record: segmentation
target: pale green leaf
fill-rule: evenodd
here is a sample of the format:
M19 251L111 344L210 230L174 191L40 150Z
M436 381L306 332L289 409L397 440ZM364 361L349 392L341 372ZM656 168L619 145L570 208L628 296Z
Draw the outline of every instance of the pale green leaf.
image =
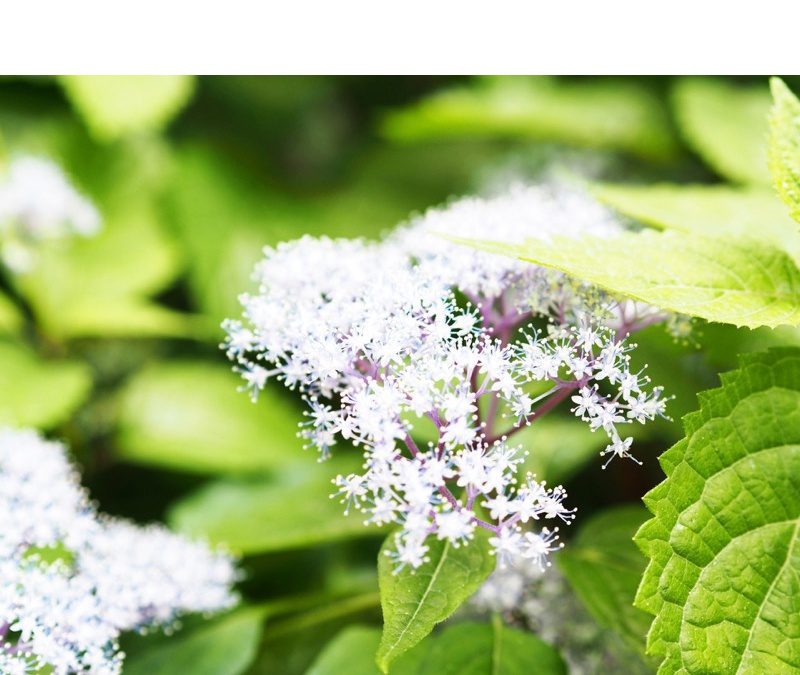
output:
M110 205L103 213L103 227L97 237L51 242L41 248L35 269L17 278L16 282L30 304L40 325L49 336L58 340L87 336L198 335L198 321L153 303L148 296L162 289L173 280L180 268L180 257L172 242L161 232L155 207L149 200L126 199Z
M22 427L50 428L67 420L86 398L90 391L92 382L89 368L82 363L67 361L45 360L39 358L32 352L20 346L8 343L0 343L0 424Z
M769 92L765 86L747 87L709 78L684 78L675 85L674 96L676 116L683 134L689 144L715 171L734 182L768 185L770 181L767 159L767 119L770 103Z
M262 613L254 610L242 610L190 629L180 631L166 639L160 640L152 647L146 648L149 636L141 639L139 648L125 659L123 669L124 675L174 675L181 673L196 675L238 675L244 673L256 656L261 636Z
M789 209L792 216L796 221L800 221L800 101L779 78L772 78L771 83L774 104L770 118L769 162L774 184Z
M407 566L398 572L388 553L395 549L394 535L388 537L379 554L378 569L384 624L383 632L376 659L382 672L388 672L389 664L428 635L436 624L446 619L469 597L475 592L495 568L496 560L490 553L489 532L478 528L472 541L457 548L447 541L429 537L426 543L430 548L428 554L429 560L414 571Z
M194 77L178 75L152 76L79 76L70 75L57 78L66 94L83 118L93 135L100 140L112 140L128 134L143 131L159 131L187 104L194 90Z
M645 90L629 82L613 81L586 81L578 83L561 83L542 78L502 77L484 79L468 87L461 87L437 93L415 105L392 113L384 120L383 131L389 138L400 141L449 138L502 137L563 142L571 145L621 150L656 159L672 156L675 146L664 113L658 101Z
M201 362L159 363L137 373L121 393L118 426L118 447L120 456L134 462L195 472L261 472L281 466L302 451L302 442L296 436L299 424L303 419L301 412L281 391L264 390L256 406L245 393L237 391L242 379L228 367Z
M23 318L21 312L14 302L4 294L0 292L0 334L13 334L18 333L23 323Z
M452 238L457 242L557 269L613 292L666 309L714 321L750 327L800 324L800 272L792 258L784 251L755 239L711 237L671 230L663 232L626 232L612 238L585 238L578 240L555 236L551 240L527 239L523 245Z
M628 645L640 653L644 652L646 635L652 619L649 615L633 606L634 597L647 561L633 542L633 536L647 517L647 511L639 504L608 509L583 522L577 535L556 557L557 564L589 611L601 625L619 633Z
M787 251L796 259L800 259L800 234L795 223L786 212L786 208L770 188L737 188L728 186L682 185L663 184L643 186L602 184L593 187L593 193L603 202L626 215L654 227L676 229L691 233L712 236L753 237Z
M366 527L359 513L344 514L345 507L338 498L330 498L336 489L332 482L336 475L357 471L360 465L357 451L351 451L352 457L345 459L338 456L325 462L315 462L313 456L305 455L303 463L271 480L220 480L206 486L177 503L170 511L169 522L177 529L192 535L202 535L215 544L220 543L241 554L263 553L307 547L334 541L379 535L382 531L374 526Z
M740 369L722 376L722 387L700 394L700 410L684 418L687 437L662 455L661 465L668 477L644 498L655 517L643 525L635 540L650 560L637 595L636 605L656 615L648 636L648 651L664 656L660 675L723 673L734 675L790 675L800 671L800 428L800 349L786 348L741 356Z

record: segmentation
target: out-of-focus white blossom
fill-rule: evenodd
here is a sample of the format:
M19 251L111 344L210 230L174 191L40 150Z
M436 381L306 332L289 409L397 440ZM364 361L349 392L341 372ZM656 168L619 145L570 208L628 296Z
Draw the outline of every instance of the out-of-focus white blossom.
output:
M0 515L4 523L0 531L0 672L7 674L33 672L48 665L54 674L90 673L94 675L120 674L123 658L116 641L122 631L170 625L180 613L218 611L232 606L236 600L230 589L237 575L230 557L157 526L139 527L125 521L96 514L61 444L44 440L33 431L0 429Z
M26 272L36 264L36 246L42 241L61 238L75 234L83 236L92 236L100 229L101 219L96 207L86 198L77 192L57 165L46 159L30 156L22 156L12 161L5 176L0 179L0 253L5 264L15 272Z
M606 457L630 457L631 440L620 434L627 424L653 419L665 410L660 387L647 392L648 377L630 371L628 334L666 317L655 308L612 297L556 271L450 243L434 233L507 241L554 235L611 237L623 229L606 210L581 194L547 188L518 188L493 200L466 199L426 213L380 242L305 238L265 249L265 259L257 266L258 294L242 296L245 321L226 321L227 350L254 398L272 376L303 392L312 410L300 434L325 457L339 437L364 448L364 472L335 479L343 502L364 512L368 522L400 524L394 556L398 568L420 566L426 559L428 535L467 545L477 526L494 532L491 542L502 561L520 555L542 566L549 552L559 547L556 527L523 533L522 525L549 519L569 523L574 513L563 504L567 493L518 470L526 452L511 443L511 435L563 400L572 399L576 415L609 438ZM414 443L415 427L426 427L436 438L421 448ZM491 511L489 522L478 516L479 505Z

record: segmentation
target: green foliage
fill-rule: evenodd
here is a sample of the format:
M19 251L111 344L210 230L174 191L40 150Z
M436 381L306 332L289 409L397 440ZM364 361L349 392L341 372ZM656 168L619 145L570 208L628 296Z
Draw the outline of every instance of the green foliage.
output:
M15 344L0 342L0 424L18 427L32 427L48 429L67 420L86 399L91 389L92 381L89 369L83 363L71 361L43 360L27 349Z
M555 268L618 294L646 302L662 308L706 319L747 327L793 325L800 323L800 273L795 262L785 251L754 239L735 239L705 236L671 230L663 232L626 232L612 239L585 238L576 243L573 239L554 237L550 241L529 239L523 244L513 244L453 239L487 251L511 256L537 264Z
M721 673L789 675L800 670L800 589L797 582L800 564L800 349L786 348L741 356L740 369L722 376L722 387L700 395L701 410L685 417L686 438L662 455L661 464L668 478L644 497L654 517L638 533L635 540L650 561L637 595L637 606L656 615L648 637L648 651L665 656L659 675L678 674Z
M109 141L135 132L160 130L184 107L193 93L194 77L177 75L173 76L60 76L58 80L70 100L84 120L95 138L102 141Z
M499 620L491 623L459 623L446 627L442 632L427 639L400 657L391 667L390 675L527 675L532 672L542 675L566 675L566 666L555 649L529 633L505 626ZM357 626L344 630L330 643L305 675L380 675L374 661L374 652L380 639L380 630Z
M292 458L288 455L284 460L286 470L269 480L222 480L213 482L175 504L170 513L169 522L177 529L193 535L202 535L214 543L220 543L242 554L273 552L380 534L378 528L365 528L362 518L355 514L345 515L338 499L330 498L335 489L331 481L337 473L347 473L357 469L358 461L354 456L345 461L330 460L322 463L314 463L312 458L306 456L303 463L292 468Z
M501 136L509 138L554 141L586 147L622 150L650 158L663 159L673 155L675 147L662 110L647 91L629 82L615 81L585 82L580 85L562 83L546 78L508 77L485 78L473 86L441 91L416 105L390 114L384 121L383 132L391 139L399 141L414 141L437 138Z
M18 332L22 325L23 319L19 310L15 304L5 295L0 292L0 334L13 334Z
M796 260L800 260L800 235L795 224L787 214L784 206L775 196L773 190L761 188L740 188L728 186L686 185L661 184L644 186L604 184L593 186L593 193L603 202L625 215L654 227L710 236L731 236L739 238L755 238L787 251Z
M194 675L239 675L245 672L255 657L261 636L262 612L246 609L238 611L191 629L187 629L166 640L159 640L151 647L143 648L154 640L147 636L139 640L138 649L128 653L123 668L125 675L174 675L178 673L190 673Z
M717 79L692 77L679 80L675 87L673 97L677 120L683 135L691 147L718 173L736 183L769 185L770 179L767 163L767 126L766 119L770 104L770 97L767 88L763 86L744 87Z
M119 404L118 445L120 456L134 462L194 472L220 472L224 473L261 472L290 464L303 444L296 438L297 426L303 419L299 409L279 392L267 391L260 394L260 405L256 406L246 394L236 391L240 381L227 367L200 361L155 364L137 373L121 393Z
M471 595L476 591L494 569L497 561L490 555L489 532L478 528L470 544L456 548L448 541L429 538L429 560L415 570L405 567L398 572L388 553L394 550L394 536L390 534L381 550L378 561L378 571L384 622L384 628L377 656L377 664L384 673L388 672L389 664L428 635L436 624L446 619Z
M791 215L796 221L800 221L800 101L779 78L773 78L770 82L775 103L770 118L769 164L772 174L774 184L785 203L789 206Z
M147 297L166 287L180 270L180 254L161 230L154 203L144 199L121 199L105 208L103 229L96 237L65 242L53 241L42 247L36 269L17 278L16 282L44 331L52 338L58 340L80 337L163 336L202 334L202 325L184 315L155 304Z
M608 509L582 522L578 534L556 558L559 567L585 605L601 625L617 632L631 648L643 654L645 647L645 637L651 621L647 614L633 606L634 597L647 561L633 543L633 536L647 517L646 509L638 505L627 505Z

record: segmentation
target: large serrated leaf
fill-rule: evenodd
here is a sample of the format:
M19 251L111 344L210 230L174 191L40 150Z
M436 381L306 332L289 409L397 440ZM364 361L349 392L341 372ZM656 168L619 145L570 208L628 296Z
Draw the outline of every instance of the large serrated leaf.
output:
M722 387L700 395L700 410L685 417L686 438L662 455L661 463L668 478L644 497L655 517L643 525L635 540L650 561L637 595L636 605L656 615L648 637L649 652L665 656L659 674L790 675L800 671L800 439L800 348L783 348L741 357L739 370L722 375Z
M263 391L257 406L243 393L237 391L238 377L226 366L193 361L154 365L137 373L122 391L119 404L118 450L122 457L134 462L201 473L214 472L235 473L260 472L281 467L301 452L302 442L296 438L298 425L303 419L300 410L279 392Z
M92 382L90 369L83 363L71 361L42 360L29 350L11 343L0 343L0 425L29 426L46 429L66 421L70 415L88 396Z
M628 645L640 653L644 652L646 634L651 621L647 614L633 606L634 597L647 561L634 545L632 537L647 517L647 512L640 504L609 508L583 523L576 537L556 557L557 564L585 605L600 624L618 632Z
M800 271L791 256L781 249L751 238L710 237L672 230L661 232L628 232L606 239L588 237L578 240L560 237L549 240L529 239L522 244L513 244L452 238L456 242L471 245L482 250L510 256L557 269L613 292L666 309L714 321L749 327L789 325L796 326L800 321Z
M786 212L786 208L770 188L739 188L728 186L658 184L654 185L624 185L603 184L593 186L592 191L599 200L628 216L654 227L674 229L709 236L737 236L754 237L788 251L796 260L800 260L800 233L795 222Z
M678 81L673 92L677 119L684 137L696 152L721 175L735 182L769 185L770 179L767 163L767 115L770 104L770 96L765 86L746 87L711 78L686 78Z
M95 137L101 140L112 140L130 133L146 130L159 130L176 115L189 99L194 89L194 78L190 76L174 75L159 76L62 76L57 79Z
M495 568L496 560L490 553L489 531L478 529L473 540L457 548L449 542L428 537L429 560L414 571L407 566L395 574L395 566L387 553L395 548L394 536L388 537L379 555L378 570L384 621L384 629L376 659L382 671L387 672L390 663L429 634L435 625L449 617L463 602L475 592Z
M789 208L792 216L796 221L800 221L800 102L797 98L779 78L772 78L771 83L774 104L770 118L769 162L774 184L782 198Z
M645 90L629 82L611 81L560 83L545 78L501 77L484 79L471 87L458 88L438 93L412 107L393 113L386 118L382 131L389 137L401 141L449 138L476 138L496 136L562 142L572 145L624 150L650 158L664 159L674 153L675 145L663 112L657 101Z

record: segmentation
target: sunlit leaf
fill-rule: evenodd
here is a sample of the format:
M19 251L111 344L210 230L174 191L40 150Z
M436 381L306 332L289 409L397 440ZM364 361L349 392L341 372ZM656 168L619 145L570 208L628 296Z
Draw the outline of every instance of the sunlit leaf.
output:
M489 532L478 528L472 541L457 548L449 542L428 537L429 560L414 571L407 566L397 573L396 566L387 553L395 549L394 535L388 537L379 555L378 567L384 623L383 633L377 655L377 664L384 673L388 672L389 664L428 635L436 624L446 619L469 597L477 590L496 566L496 558L490 554Z
M118 444L120 455L129 461L196 472L261 472L281 466L302 452L302 441L295 436L303 418L298 406L282 396L282 391L263 390L256 406L245 393L237 391L241 379L226 366L200 362L160 363L137 373L123 390L120 401Z
M785 203L789 206L791 215L796 221L800 221L800 102L797 98L779 78L772 78L771 83L773 96L775 101L770 118L769 163L774 184Z
M65 421L87 397L91 388L91 374L88 367L78 362L39 359L27 349L10 343L0 343L0 424L23 427L49 428Z
M124 135L140 131L157 131L164 127L187 103L194 90L194 78L190 76L173 75L157 76L100 76L70 75L57 78L68 97L85 121L94 136L101 140L112 140Z
M722 387L700 395L700 410L685 417L686 437L661 456L661 464L668 478L645 496L645 502L655 517L643 525L635 540L650 560L637 595L636 605L656 616L648 636L648 651L665 657L659 674L736 673L740 675L787 675L800 671L800 486L800 349L785 348L741 356L740 369L722 376Z
M783 250L751 238L709 237L671 230L663 232L627 232L609 239L593 238L574 239L555 237L551 240L529 239L520 244L453 239L459 242L560 270L613 292L663 308L714 321L750 327L800 324L800 272L792 258Z
M680 230L691 233L713 236L753 237L785 250L800 261L800 236L797 225L787 213L784 205L771 188L736 188L728 186L682 185L663 184L643 186L602 184L593 187L593 192L600 200L624 214L652 226Z
M391 139L401 141L416 141L435 138L460 138L503 137L553 141L580 146L623 150L651 158L669 158L675 148L663 111L657 100L645 90L629 82L609 81L558 82L542 78L505 77L485 79L467 86L439 92L413 106L392 113L384 120L383 131Z
M675 85L674 100L677 118L684 136L695 151L714 169L723 176L735 182L768 185L770 180L767 162L767 116L770 104L769 92L765 86L742 86L711 78L683 78Z

